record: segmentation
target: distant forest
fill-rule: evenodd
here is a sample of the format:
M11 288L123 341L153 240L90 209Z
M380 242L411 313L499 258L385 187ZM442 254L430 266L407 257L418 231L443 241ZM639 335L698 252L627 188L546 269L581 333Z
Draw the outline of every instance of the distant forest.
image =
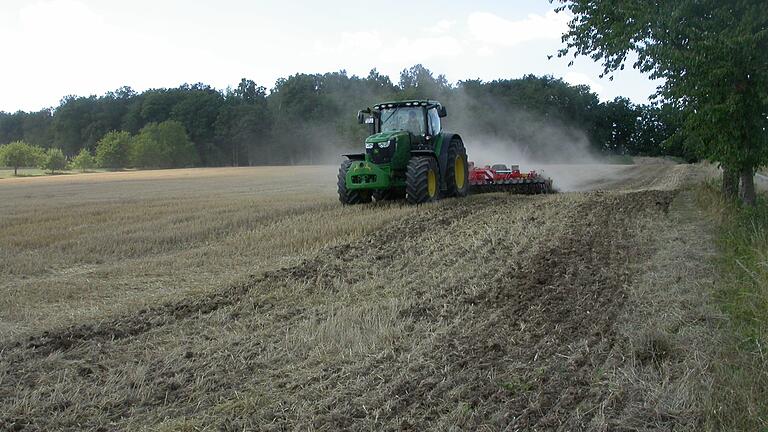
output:
M532 157L547 158L553 150L552 140L583 141L592 152L604 154L692 157L676 134L681 123L679 111L667 106L636 105L624 97L602 103L588 86L573 86L553 77L528 75L518 79L501 79L493 81L467 80L451 85L442 74L437 76L420 64L402 71L397 85L374 69L366 77L350 76L344 71L321 74L299 74L279 79L270 91L245 78L235 87L222 91L200 83L173 88L153 89L138 93L129 87L123 87L102 96L66 96L57 107L34 112L0 113L0 145L21 140L40 147L61 149L66 156L72 158L84 149L93 154L100 140L111 131L123 131L135 136L147 126L172 120L182 125L197 154L192 159L195 165L210 166L323 163L331 161L340 152L360 149L367 130L356 122L356 111L380 101L409 98L439 99L447 108L446 128L463 134L471 150L472 136L524 145Z

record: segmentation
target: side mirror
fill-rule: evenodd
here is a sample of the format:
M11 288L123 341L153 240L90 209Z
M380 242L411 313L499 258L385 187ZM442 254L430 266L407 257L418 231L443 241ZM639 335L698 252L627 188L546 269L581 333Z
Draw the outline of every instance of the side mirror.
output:
M359 124L364 124L365 120L365 117L362 111L358 111L357 116L358 125Z
M445 117L447 116L447 112L445 107L441 105L438 109L438 114L440 118Z

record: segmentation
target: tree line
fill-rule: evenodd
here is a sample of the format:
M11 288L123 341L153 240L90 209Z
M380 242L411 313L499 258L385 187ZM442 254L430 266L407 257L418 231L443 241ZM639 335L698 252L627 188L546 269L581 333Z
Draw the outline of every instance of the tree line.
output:
M45 149L58 148L69 158L90 153L103 167L168 167L320 163L332 160L342 151L358 150L367 131L355 122L356 110L381 101L406 98L440 99L449 108L448 127L457 132L469 131L539 148L538 142L548 138L536 133L545 126L583 135L596 153L647 155L675 155L689 159L696 158L674 137L682 122L678 110L668 106L637 105L624 98L603 102L587 86L575 86L550 76L529 75L518 79L502 79L493 81L467 80L453 84L419 64L401 71L399 84L373 69L366 77L352 76L343 71L320 74L298 74L279 79L270 91L245 78L235 87L221 91L204 84L183 85L176 88L152 89L139 93L126 86L100 96L66 96L57 107L36 112L0 113L0 144L21 141ZM107 147L123 149L124 155L112 159L103 155Z
M40 147L28 144L22 141L17 141L4 145L0 146L0 165L11 167L14 169L14 175L18 175L18 168L23 167L37 167L48 171L52 174L63 169L67 166L67 159L61 149L55 148L44 149Z
M161 123L151 123L142 128L138 134L133 135L125 131L110 131L97 142L94 155L88 148L82 147L77 155L68 158L60 148L50 147L46 149L20 140L0 146L0 166L13 167L14 175L18 175L18 168L38 166L53 173L60 171L68 167L85 171L97 167L118 169L128 167L153 168L165 168L193 166L198 162L198 154L188 137L184 128L178 121L168 120Z

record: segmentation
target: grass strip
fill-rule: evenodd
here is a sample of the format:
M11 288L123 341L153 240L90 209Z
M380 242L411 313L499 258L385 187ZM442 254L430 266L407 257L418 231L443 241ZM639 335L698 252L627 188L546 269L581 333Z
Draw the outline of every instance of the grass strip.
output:
M718 255L714 262L719 275L716 298L719 307L728 319L723 324L727 342L719 350L719 358L713 364L715 385L708 416L708 423L713 430L768 431L768 198L762 193L755 209L724 200L715 181L701 185L697 195L699 204L709 213L716 224Z

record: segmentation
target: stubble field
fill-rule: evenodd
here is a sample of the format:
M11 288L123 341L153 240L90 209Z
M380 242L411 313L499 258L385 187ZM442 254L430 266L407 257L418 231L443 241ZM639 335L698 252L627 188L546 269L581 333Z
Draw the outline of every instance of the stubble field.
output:
M343 208L335 198L333 167L203 169L96 174L0 180L0 430L605 430L626 429L699 430L709 391L706 358L717 314L706 305L713 278L706 261L712 252L706 227L696 215L688 185L704 175L702 167L650 163L636 166L550 167L547 171L576 192L534 196L483 194L413 208L398 201Z

